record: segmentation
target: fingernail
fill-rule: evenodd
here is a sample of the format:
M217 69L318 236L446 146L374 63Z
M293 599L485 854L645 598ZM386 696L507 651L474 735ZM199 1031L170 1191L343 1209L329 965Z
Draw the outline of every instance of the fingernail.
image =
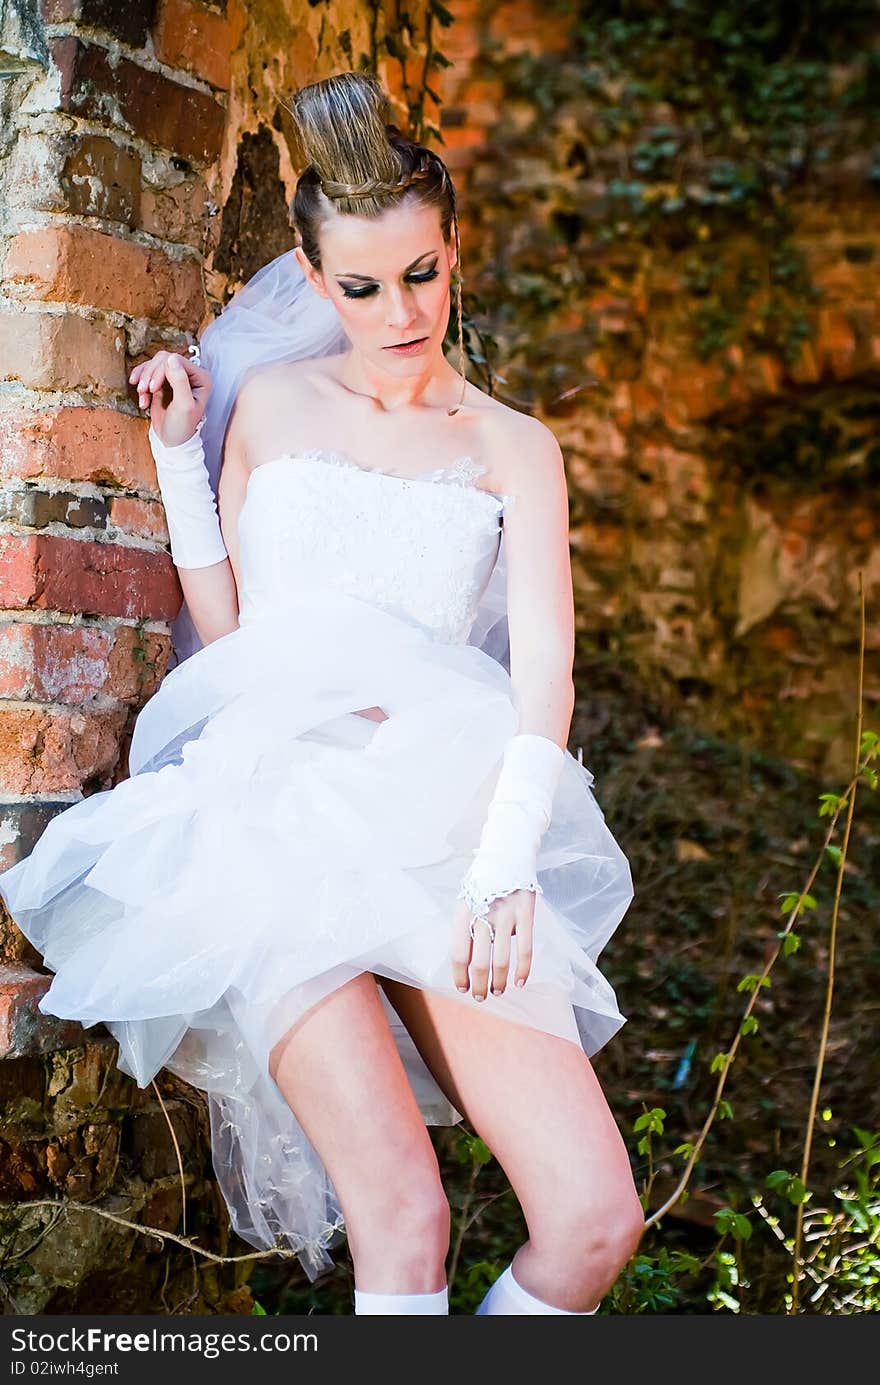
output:
M467 993L467 987L464 985L458 985L457 988L459 992L463 993Z
M481 1002L485 999L485 997L481 995L477 994L474 997L476 1001Z
M492 988L492 994L496 996L502 994L502 990L499 988Z
M525 983L525 978L517 978L516 983L517 987L522 987Z

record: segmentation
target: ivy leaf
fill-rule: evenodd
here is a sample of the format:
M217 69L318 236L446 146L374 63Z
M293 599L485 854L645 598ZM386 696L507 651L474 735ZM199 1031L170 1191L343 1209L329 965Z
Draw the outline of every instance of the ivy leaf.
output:
M753 992L760 988L768 988L772 985L769 976L759 976L756 974L750 974L743 977L737 985L737 991L742 992L746 991Z

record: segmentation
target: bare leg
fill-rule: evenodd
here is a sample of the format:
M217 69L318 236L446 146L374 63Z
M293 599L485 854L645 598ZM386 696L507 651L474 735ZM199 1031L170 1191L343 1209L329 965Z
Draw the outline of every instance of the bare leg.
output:
M363 973L339 988L307 1012L277 1043L270 1054L269 1071L326 1166L340 1199L355 1271L356 1288L371 1293L406 1294L432 1293L446 1288L445 1262L449 1246L450 1215L432 1143L399 1056L372 973Z
M443 1091L488 1145L504 1169L519 1200L529 1229L529 1239L516 1253L513 1272L521 1287L550 1305L575 1313L590 1312L601 1300L635 1250L644 1228L644 1216L632 1175L628 1152L588 1058L578 1044L461 1004L452 999L380 977L385 990Z

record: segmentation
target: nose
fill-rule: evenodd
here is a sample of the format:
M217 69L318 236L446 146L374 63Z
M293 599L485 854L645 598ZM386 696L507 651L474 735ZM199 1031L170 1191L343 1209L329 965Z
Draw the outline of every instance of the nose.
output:
M389 291L387 314L387 324L389 328L405 333L416 318L417 314L414 294L411 288L401 288L394 286Z

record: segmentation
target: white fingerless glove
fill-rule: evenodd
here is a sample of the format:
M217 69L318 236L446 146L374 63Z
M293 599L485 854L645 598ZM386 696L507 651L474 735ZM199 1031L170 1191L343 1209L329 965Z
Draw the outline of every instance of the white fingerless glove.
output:
M561 773L565 752L556 742L537 734L521 733L513 736L506 746L502 766L474 858L462 882L457 898L465 900L474 915L485 915L492 901L521 888L543 893L536 877L537 852L542 838L551 820L553 799Z
M202 419L191 439L175 446L166 446L150 424L148 438L154 459L170 537L172 557L177 568L200 568L216 564L228 556L221 530L215 501L205 463L205 455L201 437Z

